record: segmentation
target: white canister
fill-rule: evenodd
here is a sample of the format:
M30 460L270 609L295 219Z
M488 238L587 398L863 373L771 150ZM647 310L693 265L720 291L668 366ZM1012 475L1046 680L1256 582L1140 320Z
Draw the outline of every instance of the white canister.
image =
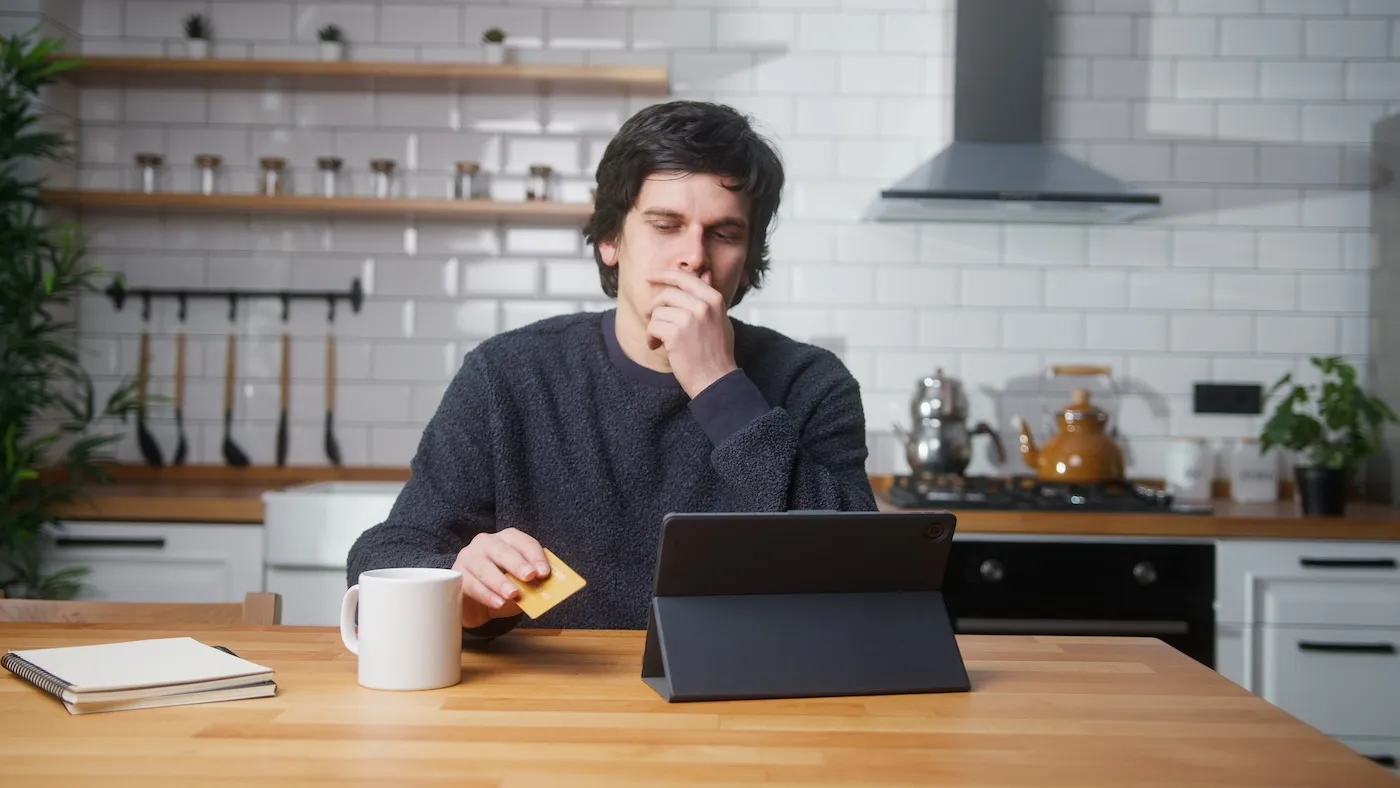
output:
M1183 438L1173 441L1167 457L1165 478L1167 489L1177 501L1197 503L1210 501L1212 495L1212 485L1215 471L1213 451L1207 441L1201 438Z
M1241 438L1236 443L1231 458L1230 479L1232 500L1242 503L1255 502L1271 502L1277 500L1279 476L1276 452L1260 453L1261 444L1257 438Z

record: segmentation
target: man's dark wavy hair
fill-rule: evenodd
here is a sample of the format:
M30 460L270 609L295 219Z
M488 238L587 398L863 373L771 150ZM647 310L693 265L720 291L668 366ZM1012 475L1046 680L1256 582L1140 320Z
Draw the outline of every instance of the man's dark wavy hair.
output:
M604 294L616 298L618 286L618 268L604 265L597 243L617 240L627 214L635 204L645 179L656 172L706 173L723 177L728 187L750 198L749 245L746 263L748 282L737 290L730 306L737 305L748 290L760 288L769 265L768 234L779 205L785 175L777 151L752 128L747 118L729 106L697 101L674 101L645 107L625 122L607 146L596 173L597 185L594 210L583 230L584 239L593 246Z

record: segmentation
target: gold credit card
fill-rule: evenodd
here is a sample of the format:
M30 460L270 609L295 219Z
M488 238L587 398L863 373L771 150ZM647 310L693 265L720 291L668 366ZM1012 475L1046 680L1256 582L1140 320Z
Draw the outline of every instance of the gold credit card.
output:
M537 619L546 612L585 586L585 580L575 572L546 547L544 551L550 567L550 573L547 577L528 582L522 581L513 576L507 575L510 579L521 591L520 597L515 600L520 609L533 619Z

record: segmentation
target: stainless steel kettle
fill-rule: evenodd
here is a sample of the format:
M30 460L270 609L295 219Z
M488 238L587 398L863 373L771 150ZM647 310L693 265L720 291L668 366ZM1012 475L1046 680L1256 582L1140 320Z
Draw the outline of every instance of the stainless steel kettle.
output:
M983 420L970 429L966 426L968 403L960 382L944 373L940 366L934 374L919 381L911 402L912 430L907 430L898 424L894 425L895 432L903 440L910 469L917 475L963 474L971 460L971 438L976 435L988 435L992 439L998 465L1005 463L1005 453L999 434Z

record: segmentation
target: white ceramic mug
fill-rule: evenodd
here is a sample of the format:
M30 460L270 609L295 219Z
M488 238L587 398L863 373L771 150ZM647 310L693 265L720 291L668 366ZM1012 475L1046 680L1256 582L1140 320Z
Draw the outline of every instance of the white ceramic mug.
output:
M368 688L386 690L428 690L456 685L461 679L461 571L431 568L390 568L363 572L342 598L341 633L344 646L358 657L358 683ZM355 624L358 609L358 632Z

